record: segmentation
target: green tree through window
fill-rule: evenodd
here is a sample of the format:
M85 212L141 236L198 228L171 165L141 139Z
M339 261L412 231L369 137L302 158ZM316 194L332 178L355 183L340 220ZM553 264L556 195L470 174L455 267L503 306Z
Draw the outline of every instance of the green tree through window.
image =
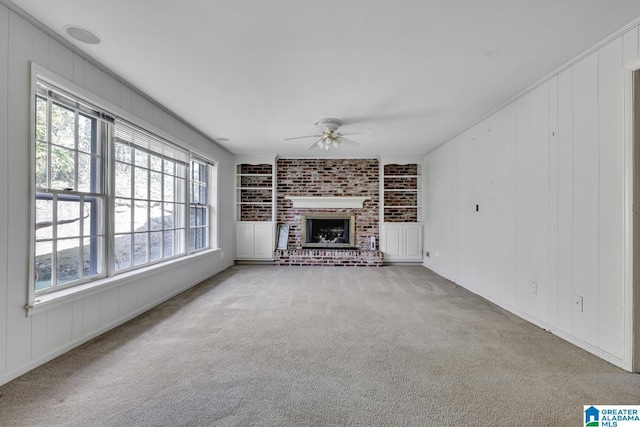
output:
M105 203L100 171L102 139L100 129L108 125L97 118L81 110L66 99L58 97L44 85L38 85L35 112L35 175L36 190L35 197L35 286L37 290L60 287L89 280L103 275L105 270L103 253L104 225L99 213Z
M210 179L212 163L201 159L193 159L190 152L138 126L117 118L49 83L37 80L34 114L34 194L35 216L33 220L34 244L34 296L112 276L122 272L156 264L210 247Z

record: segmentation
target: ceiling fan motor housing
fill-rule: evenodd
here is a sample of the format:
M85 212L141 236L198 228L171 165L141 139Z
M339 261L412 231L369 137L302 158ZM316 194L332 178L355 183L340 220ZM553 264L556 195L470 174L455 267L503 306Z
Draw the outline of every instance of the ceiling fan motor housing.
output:
M323 127L332 132L337 130L343 124L340 120L333 118L324 118L315 122L315 126L319 127Z

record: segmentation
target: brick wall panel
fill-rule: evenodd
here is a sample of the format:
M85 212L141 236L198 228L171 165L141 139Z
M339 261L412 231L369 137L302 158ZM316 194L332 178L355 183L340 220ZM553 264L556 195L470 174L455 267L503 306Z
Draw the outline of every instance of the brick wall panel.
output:
M355 212L356 220L356 247L363 250L369 249L371 236L375 237L377 242L379 234L379 163L377 159L279 159L277 165L277 222L290 224L289 237L289 248L301 248L301 215L310 212ZM289 196L359 196L372 198L364 202L363 209L294 209L290 200L285 200L284 195Z

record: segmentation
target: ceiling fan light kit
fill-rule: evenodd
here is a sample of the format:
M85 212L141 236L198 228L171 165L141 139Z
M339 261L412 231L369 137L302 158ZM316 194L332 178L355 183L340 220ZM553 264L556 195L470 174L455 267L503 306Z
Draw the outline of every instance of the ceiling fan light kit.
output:
M315 122L315 126L316 126L324 130L319 134L289 138L284 138L285 141L289 140L309 138L318 138L306 149L309 150L316 147L327 151L333 148L337 148L344 142L357 145L360 144L355 141L345 138L345 135L337 130L343 125L343 122L334 118L324 118ZM348 133L347 135L352 135Z

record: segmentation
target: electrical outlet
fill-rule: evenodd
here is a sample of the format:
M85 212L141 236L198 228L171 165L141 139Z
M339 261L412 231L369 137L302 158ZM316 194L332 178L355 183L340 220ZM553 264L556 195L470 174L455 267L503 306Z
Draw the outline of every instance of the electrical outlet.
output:
M429 251L425 251L425 253L426 257L430 257L430 255Z
M436 258L439 258L440 257L440 253L437 249L435 253Z
M224 259L224 253L222 250L220 253L221 259Z
M533 281L531 281L530 284L530 292L533 294L537 294L537 282Z
M583 297L578 295L574 295L574 311L579 312L583 312Z

